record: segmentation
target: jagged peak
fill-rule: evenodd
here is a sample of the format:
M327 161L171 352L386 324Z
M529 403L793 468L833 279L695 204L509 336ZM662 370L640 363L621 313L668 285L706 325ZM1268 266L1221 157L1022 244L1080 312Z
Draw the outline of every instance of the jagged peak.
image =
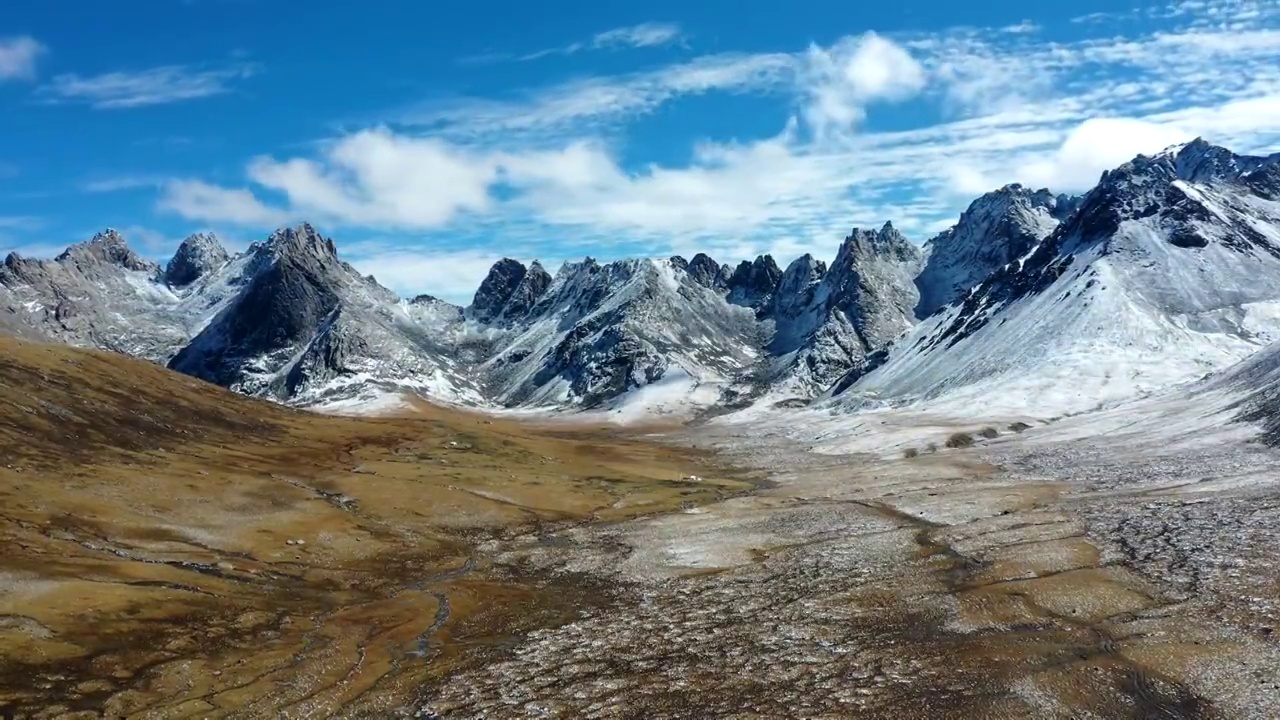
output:
M853 245L866 245L877 250L891 249L904 244L909 244L907 238L888 221L882 227L876 230L854 227L844 241L842 250Z
M90 240L71 245L55 259L59 262L103 262L136 271L155 270L158 266L154 263L144 259L131 249L122 235L114 228L107 228L95 234Z
M166 266L163 279L172 286L179 287L186 286L224 264L231 258L216 236L211 233L195 233L190 235L180 244L175 253Z
M108 227L101 231L96 233L89 242L92 243L125 244L124 238L116 229Z
M316 252L329 257L336 258L337 254L336 248L332 240L321 235L311 224L304 222L294 227L282 227L272 232L265 242L255 243L251 250L269 252L278 256L299 252Z

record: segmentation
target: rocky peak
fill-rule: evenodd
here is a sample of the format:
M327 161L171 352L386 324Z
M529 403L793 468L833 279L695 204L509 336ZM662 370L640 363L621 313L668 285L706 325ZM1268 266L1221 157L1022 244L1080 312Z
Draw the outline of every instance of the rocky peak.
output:
M109 265L135 271L154 271L159 268L156 263L143 259L132 250L118 231L110 228L95 234L91 240L73 245L57 257L56 261L65 264L73 264L83 269L93 265Z
M1033 190L1018 184L1011 184L986 194L973 201L961 215L957 223L926 243L927 263L915 281L920 293L920 300L915 310L917 316L922 318L955 301L1001 267L1025 255L1056 228L1060 220L1075 210L1080 200L1066 195L1056 195L1046 189Z
M216 236L211 233L197 233L190 236L183 241L165 268L164 281L172 287L184 287L224 265L229 259L229 255Z
M918 251L901 232L894 227L891 222L887 222L878 230L861 229L855 227L845 239L838 255L836 264L839 264L839 254L864 254L877 255L886 253L896 256L904 257L917 255Z
M524 264L511 258L503 258L493 265L475 293L469 312L474 319L483 322L488 322L500 316L503 309L525 277L528 271Z
M552 282L552 277L538 260L534 260L528 267L523 276L509 295L496 317L509 321L525 319L530 313L539 300L545 295Z
M761 311L767 308L772 300L782 274L771 255L760 255L753 261L742 261L737 267L727 281L728 294L727 299L730 303L753 308Z
M324 237L309 223L303 223L295 227L282 227L273 232L264 243L256 243L250 251L269 253L276 257L289 257L308 256L315 259L328 260L337 260L337 251L332 240Z
M826 263L807 253L791 262L782 274L776 290L772 315L780 323L787 322L797 317L813 304L815 292L827 271Z
M708 287L717 287L723 280L721 265L704 253L698 253L690 260L685 269L689 277L699 284Z

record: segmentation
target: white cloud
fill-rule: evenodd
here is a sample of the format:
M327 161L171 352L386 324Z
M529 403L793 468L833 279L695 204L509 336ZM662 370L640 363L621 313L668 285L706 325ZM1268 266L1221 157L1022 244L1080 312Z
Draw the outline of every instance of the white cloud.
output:
M451 222L458 213L484 211L493 203L488 190L497 178L497 160L491 156L477 155L432 138L418 139L399 136L385 130L366 130L344 138L327 148L322 161L295 158L283 161L260 157L249 165L248 176L256 184L285 194L294 213L321 218L332 218L354 225L416 229L438 227Z
M1186 142L1194 138L1193 134L1173 126L1126 118L1097 118L1087 120L1069 133L1059 148L1050 155L1027 165L1019 174L1025 183L1035 186L1051 186L1059 190L1082 191L1095 185L1103 171L1114 168L1132 159L1139 154L1152 154L1175 144Z
M238 64L226 67L203 69L180 65L163 66L135 72L114 72L88 77L71 74L58 75L38 90L39 95L48 103L74 103L85 104L98 109L119 109L172 103L224 94L232 91L234 81L249 77L257 72L257 68L249 64Z
M111 193L146 188L155 188L164 185L164 178L152 175L115 175L96 178L82 182L80 186L84 192L99 194L104 193Z
M914 96L922 90L926 82L925 70L904 48L872 32L856 37L843 38L828 49L811 45L805 58L800 83L806 102L802 112L803 117L819 138L829 138L835 134L848 132L863 119L867 105L879 101L899 101Z
M680 26L675 23L645 22L636 25L616 28L596 34L592 39L591 45L596 48L630 47L639 48L666 45L680 40L682 36Z
M265 216L309 217L344 225L386 230L461 233L481 243L553 243L557 246L585 245L605 256L610 248L710 248L743 258L758 250L829 252L851 226L877 226L888 220L920 240L957 215L974 195L1014 181L1063 191L1087 189L1104 169L1199 134L1244 153L1271 149L1280 139L1280 14L1242 20L1236 11L1229 25L1206 24L1195 14L1153 33L1145 25L1127 34L1076 29L1089 36L1072 42L1052 41L1030 28L971 29L890 38L870 33L791 53L709 55L647 72L584 79L531 92L522 101L471 101L419 109L408 131L373 130L342 137L315 155L252 162L243 190L199 185L204 201L192 204L189 186L170 185L166 205L195 218L253 225ZM683 162L638 164L622 160L632 152L612 130L681 97L745 92L779 97L777 131L733 141L702 140ZM877 104L912 100L911 127L886 132L863 121ZM277 196L289 201L276 209L260 199ZM213 217L222 204L228 216Z
M628 120L651 112L676 98L717 92L750 93L787 90L793 83L798 58L786 53L756 54L723 53L704 56L655 70L614 77L581 79L533 92L523 100L507 101L472 99L419 106L401 114L396 120L403 125L420 127L450 139L472 140L481 138L488 142L522 142L569 133L577 134L600 125Z
M0 38L0 81L9 80L33 80L36 76L36 66L38 57L46 52L46 48L34 38L27 36Z
M567 56L590 50L600 50L656 47L680 42L684 37L678 24L662 22L645 22L635 25L619 27L597 33L587 41L581 41L558 47L549 48L518 56L502 53L498 53L476 56L468 59L472 61L487 62L509 60L529 61L551 56Z
M196 180L169 180L165 185L158 205L161 210L173 212L188 219L215 223L222 222L241 225L272 226L288 221L290 217L287 213L269 207L256 198L252 192L246 189L228 189Z

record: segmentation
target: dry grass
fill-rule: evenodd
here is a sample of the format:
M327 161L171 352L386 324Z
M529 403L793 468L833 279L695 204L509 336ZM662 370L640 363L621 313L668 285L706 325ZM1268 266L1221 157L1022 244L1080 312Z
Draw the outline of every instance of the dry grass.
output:
M705 479L716 474L689 453L578 427L570 435L428 405L413 417L372 419L319 416L252 400L123 356L0 338L0 603L0 708L11 703L23 718L89 709L116 715L210 716L241 708L253 715L330 715L340 708L387 709L443 673L496 650L496 639L567 618L606 593L492 566L476 546L486 540L565 523L620 519L708 501L745 489L739 481ZM680 480L696 472L703 482Z

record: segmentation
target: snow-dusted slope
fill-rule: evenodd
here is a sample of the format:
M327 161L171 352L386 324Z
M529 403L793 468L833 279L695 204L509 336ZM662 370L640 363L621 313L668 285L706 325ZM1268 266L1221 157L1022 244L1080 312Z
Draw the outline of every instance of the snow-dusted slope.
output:
M494 396L502 403L528 405L570 404L590 407L659 380L683 377L689 386L722 384L755 360L762 335L750 309L726 302L719 291L706 287L677 263L663 260L628 260L602 265L589 258L581 263L565 264L528 314L532 319L510 338L504 338L498 351L482 367Z
M439 328L428 325L426 314L411 314L392 293L339 260L333 243L306 224L277 231L266 242L253 245L241 262L239 287L203 329L168 364L175 369L248 394L308 404L348 400L353 395L374 392L418 391L448 401L480 401L480 395L450 353L448 317Z
M190 337L180 296L163 283L159 266L138 256L128 247L119 233L109 229L80 244L73 245L53 260L25 259L11 252L0 266L0 299L5 299L4 324L27 336L61 341L76 345L103 348L159 361L166 359Z
M1197 377L1240 360L1280 335L1280 156L1251 159L1199 141L1150 157L1140 157L1105 176L1074 213L1026 257L999 270L960 301L933 316L895 344L885 363L834 399L835 404L855 408L870 401L921 402L958 407L980 403L985 407L1053 414L1079 411Z
M983 195L968 207L955 225L927 242L923 248L928 262L915 280L921 296L915 313L922 318L958 300L995 271L1029 252L1078 206L1080 198L1054 194L1044 189L1033 191L1018 184L1011 184Z
M768 315L774 324L774 333L767 349L771 352L762 380L769 396L809 398L823 391L853 369L865 366L868 356L880 350L914 325L913 310L919 299L912 280L920 270L921 252L887 222L880 230L853 230L843 243L830 269L807 254L789 265L780 282Z

